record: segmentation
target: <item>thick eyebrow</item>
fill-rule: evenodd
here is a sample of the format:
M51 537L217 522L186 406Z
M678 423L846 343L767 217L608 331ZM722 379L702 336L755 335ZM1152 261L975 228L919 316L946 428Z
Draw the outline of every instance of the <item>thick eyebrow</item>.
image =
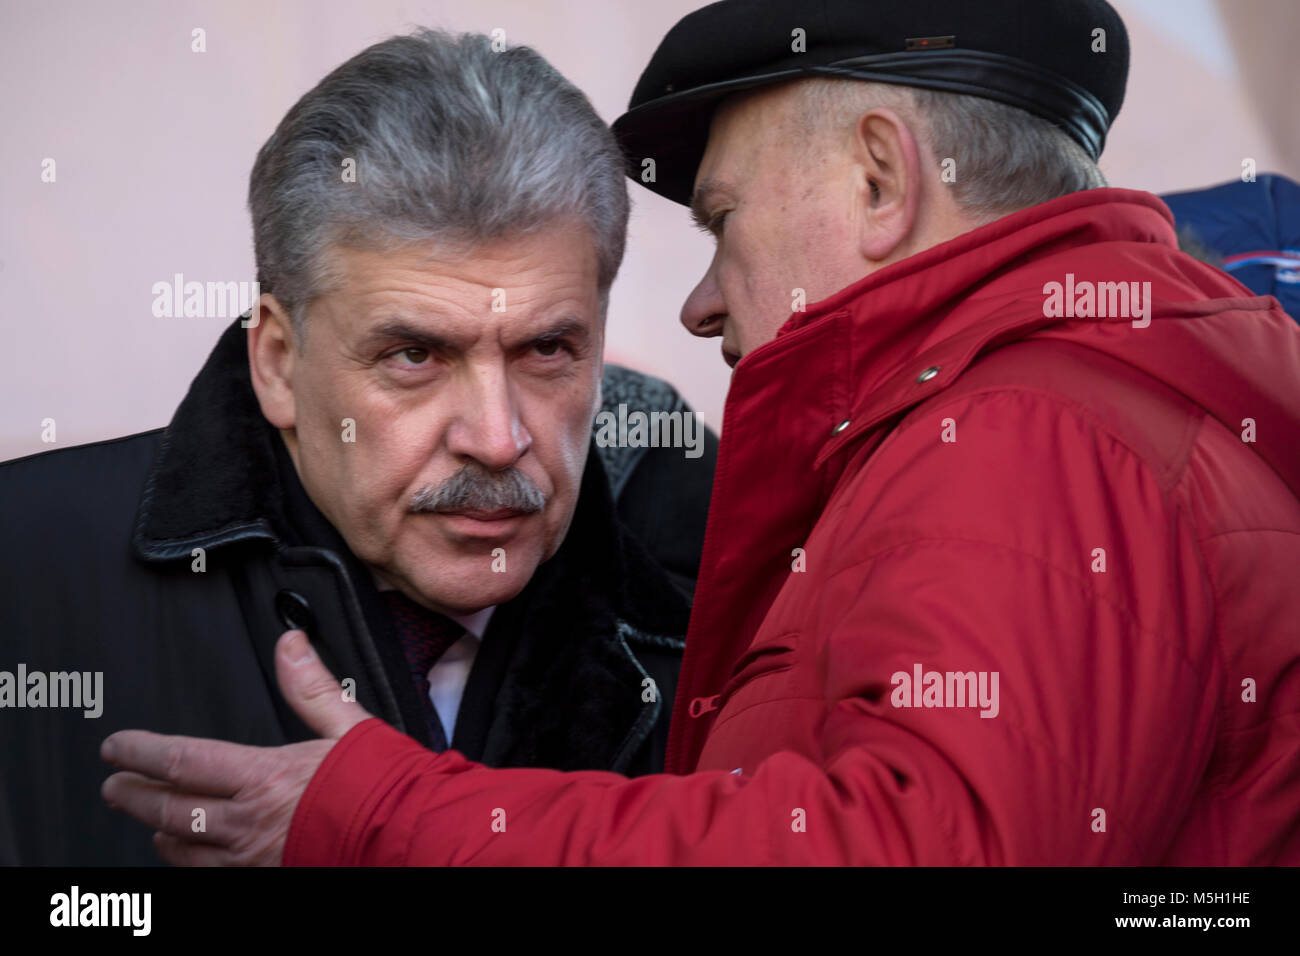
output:
M558 340L571 336L581 344L585 344L589 337L589 329L586 323L582 322L575 314L565 314L549 325L529 335L526 340L526 344Z
M453 339L399 318L394 318L381 323L366 333L360 346L364 351L390 341L403 341L444 354L457 351L459 346ZM569 312L548 325L527 335L525 345L543 341L558 340L570 336L583 345L590 337L588 326L577 316Z
M707 202L715 193L732 191L729 184L712 178L705 178L696 188L692 196L690 210L692 219L700 228L708 230L709 226L709 219L706 209Z
M397 340L408 341L420 347L442 352L452 351L457 347L451 339L402 319L391 319L381 323L368 331L362 340L361 347L365 350L387 341Z

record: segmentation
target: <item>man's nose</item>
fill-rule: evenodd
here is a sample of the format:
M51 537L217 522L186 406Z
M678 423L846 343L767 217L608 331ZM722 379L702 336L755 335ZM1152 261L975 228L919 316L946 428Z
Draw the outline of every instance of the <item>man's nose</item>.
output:
M520 409L508 376L502 367L468 369L465 387L459 390L455 399L459 404L448 432L448 448L454 455L472 458L488 469L503 470L515 464L531 446L532 439L520 416Z
M703 337L715 337L723 334L726 315L726 307L715 279L712 265L685 300L680 313L680 321L687 330L695 335Z

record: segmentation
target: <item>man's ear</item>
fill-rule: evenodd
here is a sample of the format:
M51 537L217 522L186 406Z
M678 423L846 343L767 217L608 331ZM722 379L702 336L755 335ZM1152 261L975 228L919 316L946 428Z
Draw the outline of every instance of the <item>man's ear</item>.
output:
M263 294L259 300L260 320L249 325L247 342L251 381L263 414L270 424L283 431L293 429L296 422L293 375L297 350L292 323L288 314L272 294Z
M861 253L866 259L883 265L911 254L917 222L921 188L919 147L911 129L895 111L883 107L872 109L860 117L854 131L853 155L859 166L862 183L861 210L859 240Z

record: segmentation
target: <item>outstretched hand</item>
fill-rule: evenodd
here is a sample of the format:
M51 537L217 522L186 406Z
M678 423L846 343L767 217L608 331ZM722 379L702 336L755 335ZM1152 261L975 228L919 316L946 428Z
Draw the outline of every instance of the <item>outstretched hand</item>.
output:
M339 683L319 659L304 632L295 629L282 635L275 650L278 685L295 712L323 739L275 747L255 747L202 738L162 735L140 730L119 731L106 738L101 748L101 757L120 771L107 778L100 791L108 804L157 829L153 840L160 855L172 865L280 865L294 811L310 780L335 742L354 726L372 716L357 703L346 698Z

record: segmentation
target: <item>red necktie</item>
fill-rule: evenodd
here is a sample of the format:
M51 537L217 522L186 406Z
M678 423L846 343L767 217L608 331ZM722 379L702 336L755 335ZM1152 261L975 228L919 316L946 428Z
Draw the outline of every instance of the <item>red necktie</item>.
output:
M464 628L446 616L425 608L395 589L382 592L393 628L403 647L424 711L426 721L435 750L444 750L450 746L429 694L428 673L446 650L466 633Z

